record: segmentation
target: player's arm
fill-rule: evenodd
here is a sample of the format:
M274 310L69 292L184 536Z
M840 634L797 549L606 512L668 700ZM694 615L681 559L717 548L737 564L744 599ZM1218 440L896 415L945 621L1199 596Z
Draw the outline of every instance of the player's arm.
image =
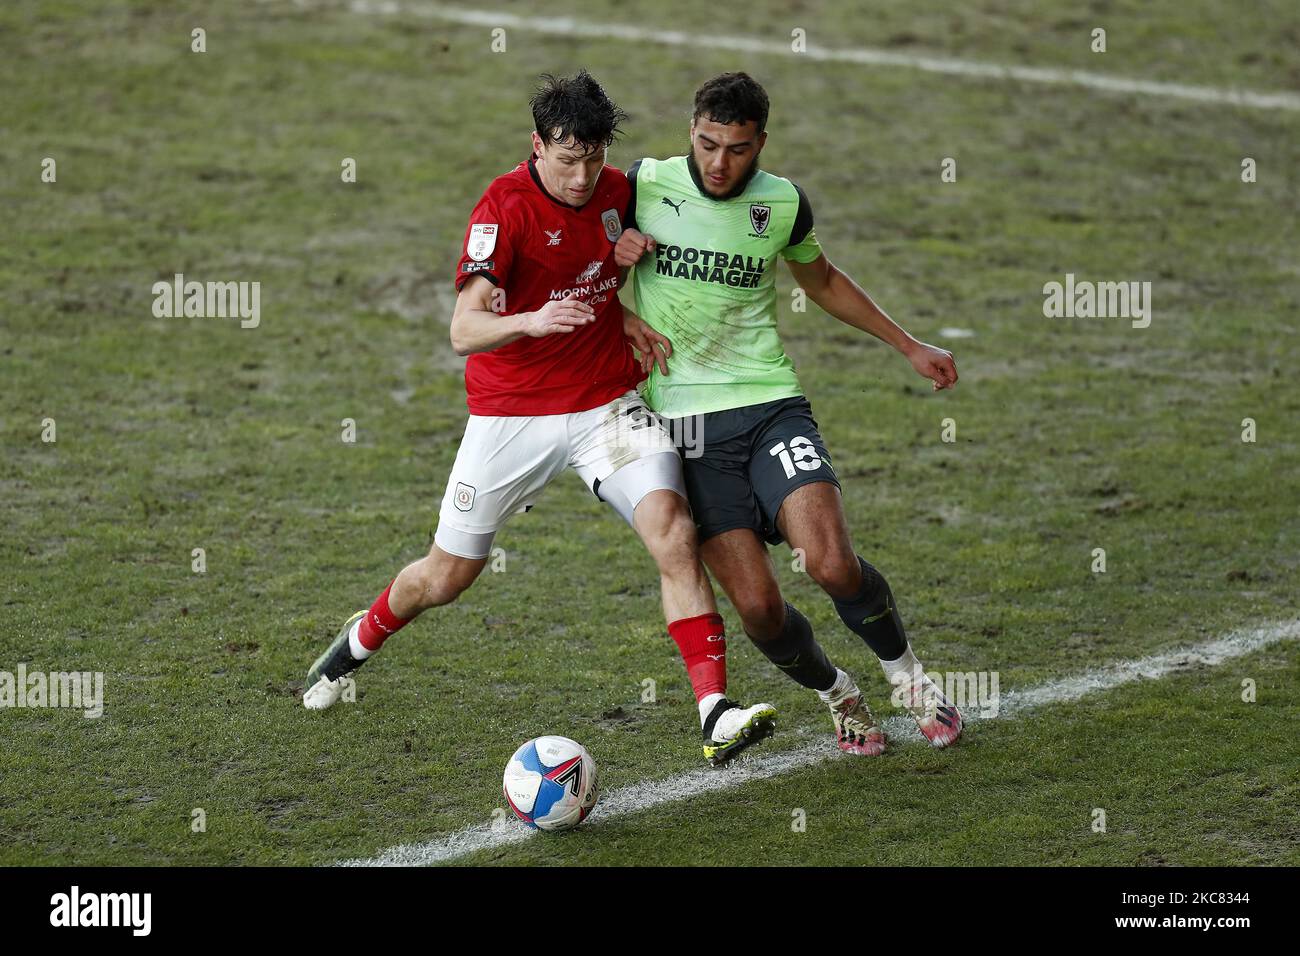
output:
M631 270L645 253L654 251L654 237L643 235L636 227L636 192L640 159L626 171L629 188L629 199L623 215L624 227L615 245L615 261L619 271L619 290L627 290ZM637 352L643 376L657 364L662 375L668 375L667 359L673 354L670 340L656 330L632 311L626 301L623 305L624 315L623 332Z
M628 267L635 266L646 253L655 253L656 243L654 237L647 234L641 233L637 228L628 227L623 230L616 244L615 251L615 262L620 267Z
M853 279L838 269L823 254L806 264L788 258L787 263L796 282L819 307L842 322L872 335L894 348L907 357L918 373L932 380L935 390L952 387L958 378L952 354L946 350L920 342L891 319Z
M657 331L632 311L625 301L623 307L624 314L623 331L637 352L642 374L648 374L653 366L657 364L662 375L669 375L667 360L672 355L672 344L668 338ZM619 289L623 290L627 288L631 269L626 265L619 265Z
M636 160L625 173L629 189L629 199L623 217L623 229L616 243L615 250L615 262L622 269L635 266L645 254L655 252L655 239L639 230L637 218L637 195L639 172L643 160Z
M483 275L474 275L464 282L457 297L450 330L451 343L456 353L462 356L491 350L524 337L541 337L556 333L568 333L595 320L594 311L590 305L572 297L548 302L543 308L534 312L503 314L492 310L492 296L495 286Z
M671 357L672 349L671 341L665 336L657 331L624 304L623 332L625 336L637 351L642 373L647 375L656 363L662 375L668 376L667 358Z

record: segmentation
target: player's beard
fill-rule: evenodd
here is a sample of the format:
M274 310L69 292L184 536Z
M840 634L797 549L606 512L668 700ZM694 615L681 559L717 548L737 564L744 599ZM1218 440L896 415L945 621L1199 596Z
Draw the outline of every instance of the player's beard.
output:
M695 161L693 149L687 151L688 166L691 176L700 192L712 199L720 201L736 197L743 193L750 182L759 170L759 155L755 156L749 168L732 189L723 195L716 195L710 192L705 188L703 178L698 166Z

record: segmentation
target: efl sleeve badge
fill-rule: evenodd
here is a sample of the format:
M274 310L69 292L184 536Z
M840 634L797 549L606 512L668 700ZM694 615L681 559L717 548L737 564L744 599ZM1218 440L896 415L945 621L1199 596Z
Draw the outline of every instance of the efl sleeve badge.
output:
M498 232L498 225L494 223L476 223L471 225L470 231L466 246L466 251L470 258L476 261L482 261L492 254L496 244Z

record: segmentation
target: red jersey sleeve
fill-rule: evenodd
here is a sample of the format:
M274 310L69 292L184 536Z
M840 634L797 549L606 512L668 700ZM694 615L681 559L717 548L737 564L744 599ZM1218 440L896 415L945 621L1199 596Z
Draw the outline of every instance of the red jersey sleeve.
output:
M502 202L489 191L480 200L471 214L462 246L462 253L456 268L454 281L457 292L469 277L476 274L486 276L495 286L502 287L510 273L513 257L513 234L519 230L518 222L508 221Z

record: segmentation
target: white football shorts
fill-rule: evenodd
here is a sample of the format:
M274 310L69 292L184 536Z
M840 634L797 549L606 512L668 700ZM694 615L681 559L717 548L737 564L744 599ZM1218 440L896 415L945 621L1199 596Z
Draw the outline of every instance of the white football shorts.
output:
M667 430L634 389L605 405L582 412L541 416L470 416L441 503L435 542L443 551L475 560L488 557L494 535L509 518L532 507L549 483L570 466L597 497L611 505L630 525L636 505L650 492L666 488L686 499L680 456Z

